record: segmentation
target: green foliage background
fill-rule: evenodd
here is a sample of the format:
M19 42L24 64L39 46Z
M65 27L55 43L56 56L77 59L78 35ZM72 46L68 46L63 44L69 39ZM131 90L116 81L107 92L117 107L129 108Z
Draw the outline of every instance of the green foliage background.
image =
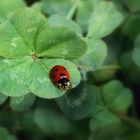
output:
M140 94L139 96L140 72L140 0L46 0L1 0L0 7L0 109L0 140L92 140L140 140L140 124L139 119L140 117L139 105ZM59 64L63 65L69 70L72 86L71 90L62 92L53 85L49 77L49 72L52 67Z

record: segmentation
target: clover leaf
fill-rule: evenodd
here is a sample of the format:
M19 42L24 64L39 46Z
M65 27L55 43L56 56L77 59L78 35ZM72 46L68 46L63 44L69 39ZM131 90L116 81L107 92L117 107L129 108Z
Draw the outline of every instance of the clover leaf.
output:
M5 94L0 93L0 106L2 104L7 100L8 96L4 95Z
M103 41L100 39L90 39L86 38L85 40L87 44L88 49L87 50L87 51L80 59L76 60L78 64L84 68L84 69L92 71L97 68L101 67L101 66L105 60L105 59L107 55L107 46L104 41Z
M88 37L101 38L107 36L109 34L122 22L123 18L122 14L118 11L117 10L113 3L108 1L103 1L98 4L97 5L93 11L91 18L89 22L88 35Z
M8 130L4 127L0 127L0 137L1 139L10 140L17 140L17 139L14 135L10 134Z
M6 95L11 96L22 96L30 92L40 97L48 98L52 98L59 97L65 93L61 91L54 86L49 77L49 72L54 65L64 65L68 70L70 74L70 78L73 88L80 82L80 76L79 72L76 66L71 62L67 60L69 60L77 58L81 56L85 53L86 49L86 45L84 41L79 37L73 31L68 28L64 27L50 27L46 18L39 12L35 10L28 8L23 8L13 12L7 21L3 22L0 26L0 66L1 64L0 71L0 91Z
M107 125L120 125L121 120L120 113L122 116L125 115L128 109L132 102L132 93L128 88L124 87L122 83L120 81L116 80L113 80L100 87L99 90L101 92L96 93L95 91L96 97L96 101L95 105L92 110L91 115L90 126L91 131L99 130L101 128Z
M42 0L42 9L43 13L47 14L48 15L56 14L63 15L67 15L70 10L75 2L76 1L70 0L65 1L67 0L58 0L60 1L56 0Z
M90 85L85 82L81 82L78 86L70 91L70 93L65 95L60 98L57 98L56 101L62 111L69 119L76 120L80 120L88 116L91 112L93 107L94 107L96 98L96 94L99 94L99 92L96 86L94 86Z
M99 2L100 4L100 2L104 0L79 0L78 7L77 5L76 17L76 21L82 28L84 32L87 32L89 24L90 18L91 20L91 16L93 12L93 11Z
M25 2L24 4L23 0L11 0L13 1L9 0L1 0L0 9L0 22L3 22L8 16L10 12L16 9L20 8L25 7Z
M69 27L69 28L77 33L77 35L82 36L82 31L80 27L77 23L70 19L64 17L64 16L57 15L53 15L49 17L48 21L51 27L52 26L62 26Z
M129 0L124 0L124 2L128 7L131 12L135 12L140 11L140 1L138 0L133 1Z
M41 108L37 108L34 112L33 117L34 120L37 127L38 127L44 132L48 135L61 135L68 134L71 130L71 123L62 115L53 110L48 109L50 108L45 109Z
M128 36L131 40L135 40L135 38L139 35L140 31L139 27L140 23L140 16L138 15L133 15L129 17L126 23L123 28L123 33Z
M103 91L102 95L104 100L105 105L111 109L112 110L119 112L125 112L131 104L132 103L132 99L133 99L131 90L123 86L121 82L116 80L113 80L103 86L102 87L102 93Z
M35 100L35 96L34 95L30 93L31 94L24 95L26 96L15 97L11 97L10 100L10 106L12 110L17 111L24 111L29 109L33 104Z
M115 125L116 124L120 124L121 121L120 121L119 117L107 110L104 110L100 111L94 115L95 116L91 119L89 124L91 132L92 131L94 131L98 128L111 124Z
M139 52L140 54L140 35L138 35L135 41L135 46L133 50L132 55L133 60L138 67L140 67L140 62L139 61L140 57Z

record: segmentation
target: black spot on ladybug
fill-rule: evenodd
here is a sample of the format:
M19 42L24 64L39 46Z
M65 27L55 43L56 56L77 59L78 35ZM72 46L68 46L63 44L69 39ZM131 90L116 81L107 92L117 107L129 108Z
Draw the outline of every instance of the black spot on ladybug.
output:
M60 76L65 76L65 74L63 73L61 73Z
M58 71L58 68L55 68L55 71Z
M67 70L65 69L67 68L63 67L64 70Z

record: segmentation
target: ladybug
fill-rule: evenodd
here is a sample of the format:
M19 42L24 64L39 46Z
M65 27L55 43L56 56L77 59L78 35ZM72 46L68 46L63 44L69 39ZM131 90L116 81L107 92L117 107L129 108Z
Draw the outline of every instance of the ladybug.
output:
M49 73L50 78L54 85L60 89L63 90L67 90L71 88L71 85L69 73L68 71L64 66L60 65L57 65L53 67L52 68Z

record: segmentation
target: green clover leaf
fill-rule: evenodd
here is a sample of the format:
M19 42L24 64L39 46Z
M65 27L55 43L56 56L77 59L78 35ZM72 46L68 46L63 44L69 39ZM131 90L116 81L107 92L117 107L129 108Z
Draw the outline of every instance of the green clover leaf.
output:
M95 93L98 94L98 90L96 86L94 86L90 85L85 82L81 82L78 86L70 91L70 94L67 94L61 97L62 98L57 98L56 101L62 111L69 119L76 120L80 120L88 116L91 112L93 107L94 107L96 99Z
M10 100L10 106L12 110L17 111L24 111L29 109L33 104L35 100L35 96L32 94L30 93L24 96L16 97L11 97Z
M0 137L1 139L10 140L17 140L17 138L13 135L10 133L9 132L5 127L0 127Z
M56 0L42 0L42 9L43 13L47 14L48 15L56 14L63 15L67 15L70 10L75 2L76 1L70 0L65 1L67 0L58 0L60 1Z
M89 71L89 70L91 71L92 69L92 71L97 68L101 67L101 64L102 66L104 62L107 55L107 46L104 41L103 41L100 39L91 39L85 38L86 44L87 42L87 47L88 47L87 51L81 58L76 60L77 63L85 69Z
M102 38L106 36L111 33L114 29L120 25L121 21L122 23L123 18L122 14L118 11L117 10L115 6L112 2L108 2L104 1L97 4L97 5L93 11L91 18L89 22L88 35L86 36L96 38Z
M51 27L52 26L62 26L69 27L69 28L77 33L77 35L82 36L82 32L81 28L77 23L70 19L64 17L64 16L57 15L53 15L49 17L48 21Z
M4 95L5 94L0 93L0 106L2 104L7 100L8 96Z
M11 0L13 1L9 0L1 0L0 9L0 22L3 22L8 16L10 12L16 9L20 8L25 7L25 2L24 4L23 0Z
M62 114L58 113L52 109L52 110L49 108L45 109L41 108L38 108L34 111L33 118L37 127L39 127L41 130L42 131L46 133L46 134L51 136L52 135L63 135L69 133L71 130L71 124Z
M70 74L70 78L73 88L80 82L80 75L78 70L76 66L68 60L72 60L81 56L85 53L86 49L86 45L84 41L79 37L73 31L68 28L64 27L50 27L45 17L39 12L28 8L23 8L25 9L20 9L13 12L8 20L4 22L0 25L0 66L1 64L0 71L0 91L6 95L11 96L22 96L30 92L32 92L36 95L40 97L49 98L53 98L58 97L64 94L64 92L62 92L53 85L49 77L49 72L54 65L64 65L68 70Z
M140 35L138 35L135 41L135 46L133 50L132 55L133 60L138 67L140 67L140 62L139 61L140 57L139 53L140 55Z

